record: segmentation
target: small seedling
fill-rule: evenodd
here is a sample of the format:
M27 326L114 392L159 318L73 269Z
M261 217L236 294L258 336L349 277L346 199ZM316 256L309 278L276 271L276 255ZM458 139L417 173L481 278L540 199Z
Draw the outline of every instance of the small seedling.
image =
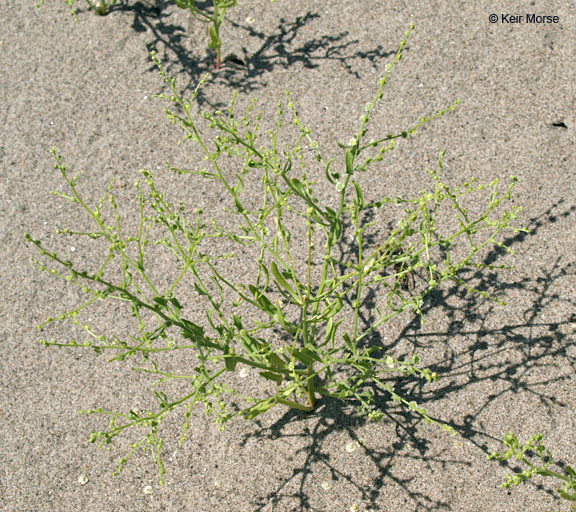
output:
M212 12L210 13L198 8L195 0L175 0L178 7L189 10L194 18L203 23L209 24L208 30L209 42L208 48L216 50L216 59L215 66L218 71L221 66L221 52L222 42L220 34L220 28L225 18L226 10L237 5L237 0L212 0ZM270 0L271 4L276 0Z
M216 61L215 66L218 71L221 66L221 50L222 42L220 36L220 27L225 18L226 10L237 5L237 0L212 0L213 7L211 14L204 11L198 8L195 0L175 0L178 7L190 10L192 16L200 22L210 24L208 32L209 38L209 42L208 47L212 49L216 49Z

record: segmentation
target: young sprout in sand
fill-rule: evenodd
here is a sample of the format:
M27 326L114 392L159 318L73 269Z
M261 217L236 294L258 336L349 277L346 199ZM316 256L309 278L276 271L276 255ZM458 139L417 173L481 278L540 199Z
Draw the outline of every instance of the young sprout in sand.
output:
M221 50L222 42L220 36L220 27L225 18L226 10L237 5L237 0L212 0L212 14L198 8L195 0L175 0L177 5L181 8L188 9L194 18L203 23L209 24L208 30L209 40L208 48L216 49L216 60L215 66L218 71L221 66Z
M218 71L221 66L221 52L222 42L220 34L220 29L225 17L227 9L231 8L237 5L237 0L212 0L212 12L210 13L197 7L195 0L175 0L178 6L185 9L189 9L193 17L199 21L209 25L208 30L209 41L208 48L216 50L216 57L215 66ZM246 21L253 22L253 18L249 17ZM270 0L271 4L276 0Z

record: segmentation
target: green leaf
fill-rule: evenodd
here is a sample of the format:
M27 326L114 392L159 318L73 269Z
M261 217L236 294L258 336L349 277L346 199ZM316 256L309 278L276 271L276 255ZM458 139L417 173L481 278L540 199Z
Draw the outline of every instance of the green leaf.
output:
M284 377L280 374L267 371L262 371L264 372L259 372L259 375L266 379L274 381L278 383L281 383Z
M334 182L333 176L329 169L333 159L330 159L326 165L325 170L326 177L331 184L335 185L335 180Z
M284 313L280 305L278 299L276 302L276 311L272 318L279 323L285 331L292 334L297 330L296 326L291 322L285 319Z
M326 210L325 215L326 219L330 222L334 222L334 221L336 218L336 212L332 209L330 207L326 206L325 208Z
M244 331L240 333L241 339L241 344L244 349L251 359L258 362L262 362L264 359L264 354L269 351L269 346L259 341L247 332Z
M360 210L363 208L364 202L363 194L359 184L355 181L353 181L353 185L355 189L357 197L358 210L359 209Z
M313 209L311 214L311 218L316 224L320 224L325 226L329 226L329 224L325 224L324 220L315 209Z
M265 275L266 279L266 287L268 286L269 278L269 272L267 268L264 264L260 263L259 264L259 268L261 272Z
M338 326L343 322L343 319L335 323L333 317L330 317L327 323L326 328L325 344L329 342L333 348L334 344L334 340Z
M157 303L163 307L167 307L168 301L165 297L158 296L153 298L153 301Z
M298 195L308 200L308 196L306 192L305 187L297 178L293 178L291 182Z
M275 367L281 368L285 368L287 365L286 361L285 361L277 354L278 353L272 352L268 358L269 362Z
M201 327L185 319L181 319L180 322L183 329L182 334L185 338L198 343L201 342L204 336L204 328Z
M305 347L301 349L294 349L291 347L287 347L288 352L295 358L306 366L310 367L316 362L321 361L321 358L314 352L308 348Z
M346 162L346 173L351 176L354 172L354 155L353 153L349 148L346 152L345 158Z
M181 321L180 313L182 309L182 307L176 298L170 298L169 301L172 305L174 309L173 312L174 316L177 321Z
M252 285L249 285L249 289L256 299L257 305L260 309L268 314L273 318L277 312L276 308L269 299L262 294L257 288Z
M558 491L561 497L569 501L571 501L576 502L576 492L572 493L567 492L567 491L560 489L558 489Z
M173 298L169 299L169 301L174 307L175 309L179 311L182 309L182 305L180 304L176 298Z
M194 288L197 293L202 296L208 296L207 292L204 291L198 284L199 283L194 283Z
M279 270L275 262L271 261L270 267L272 274L278 286L288 292L297 303L298 305L302 305L300 299L294 290L286 280L282 274Z
M271 408L277 403L275 398L270 398L259 403L241 412L244 418L250 420L267 411Z
M234 314L232 314L232 317L234 325L238 330L242 330L243 328L241 318Z
M331 319L342 310L343 306L343 301L339 296L333 303L322 311L321 317L325 319Z
M356 352L357 347L356 346L352 341L347 333L344 333L343 336L344 341L347 346L351 352L355 354Z
M332 241L333 243L337 242L340 238L342 231L342 227L341 223L339 219L336 219L333 225L332 237Z
M210 26L209 29L209 43L208 47L211 48L216 49L221 47L221 43L218 32L216 31L214 27Z
M239 358L234 356L227 356L229 357L225 357L225 363L226 371L233 372L235 371L237 363Z

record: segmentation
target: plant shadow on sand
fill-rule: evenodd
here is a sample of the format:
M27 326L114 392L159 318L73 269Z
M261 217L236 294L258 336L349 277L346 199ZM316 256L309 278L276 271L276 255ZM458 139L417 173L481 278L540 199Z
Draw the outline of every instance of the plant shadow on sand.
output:
M560 296L552 291L555 281L576 275L576 268L560 265L560 258L551 266L542 267L541 275L512 282L505 280L505 275L487 274L483 279L486 289L497 287L500 291L519 290L532 297L530 306L521 313L514 315L515 321L496 328L485 326L485 321L490 319L491 309L479 316L478 306L487 301L474 294L466 293L458 286L436 291L428 297L423 306L424 316L437 309L450 320L448 329L419 335L420 323L418 316L390 343L375 336L371 341L380 345L388 353L403 340L408 340L415 349L441 344L447 355L440 364L427 366L439 375L439 382L429 385L417 378L391 379L397 393L414 400L423 407L465 393L468 388L488 383L493 392L484 395L483 403L475 402L474 408L459 421L451 420L449 411L444 417L434 418L452 426L461 437L478 448L478 456L491 453L487 443L500 445L502 432L488 433L479 417L495 400L523 393L537 397L545 413L552 414L552 408L565 407L562 399L546 393L546 386L566 380L568 372L550 372L550 359L554 358L556 367L570 368L572 373L576 373L576 358L568 354L569 337L561 331L576 320L576 316L553 322L538 321L545 306L564 301L576 310L576 300ZM387 413L382 421L394 426L395 439L385 447L376 449L364 447L356 431L369 421L335 399L322 397L313 416L290 409L271 426L264 428L261 422L254 420L259 427L247 434L242 443L254 438L284 441L295 434L286 432L287 426L299 422L301 432L295 435L308 441L295 455L303 454L304 462L292 468L288 476L278 477L278 485L266 495L254 498L255 511L296 502L290 511L315 511L306 492L315 468L320 467L336 481L345 482L359 490L365 507L378 509L382 487L392 485L402 488L416 510L453 510L448 502L434 499L415 488L416 478L396 475L393 470L399 459L417 460L431 468L452 465L471 467L475 464L469 457L437 456L428 454L433 444L419 428L424 421L420 416L392 403L383 391L373 388L379 407ZM356 441L377 475L368 486L359 483L331 463L330 453L322 448L335 431L344 431L352 441ZM505 239L505 245L510 246L523 242L529 237L536 239L539 229L561 217L567 217L576 213L576 206L563 207L561 199L537 218L532 218L527 226L530 232L516 234ZM549 376L543 379L530 378L530 372L546 365ZM503 254L504 249L494 248L484 259L489 264ZM535 488L556 498L556 493L533 481ZM476 279L481 275L470 275L464 278L466 282ZM376 319L368 313L364 322ZM455 338L459 340L456 347L449 341ZM566 463L560 459L556 462L562 468ZM295 485L300 489L298 493L291 492ZM501 466L509 471L509 466L501 461Z
M218 72L214 71L214 56L210 52L200 59L198 51L192 51L189 45L190 33L186 28L170 21L172 2L159 1L154 5L140 1L132 2L122 0L108 9L110 13L121 11L133 15L132 28L139 33L147 32L152 36L145 46L148 52L155 51L166 72L172 76L183 75L188 77L187 83L180 79L181 94L191 92L206 73L212 73L211 81L246 94L267 87L266 76L279 69L287 70L295 66L313 69L328 61L338 61L348 76L361 79L354 62L361 61L363 67L369 64L376 68L385 59L393 55L396 51L385 51L380 45L365 51L354 49L360 40L351 38L349 32L344 31L334 35L323 35L299 42L299 34L303 28L320 18L319 14L309 11L290 20L280 18L274 28L266 32L259 31L248 24L239 24L227 18L224 23L234 28L235 32L244 31L249 39L261 41L259 47L250 52L243 46L240 55L228 52L227 37L232 39L231 33L224 37L222 67ZM206 105L221 109L225 103L214 103L200 90L196 100L201 107ZM202 35L198 36L204 48L207 44L204 25L199 22L193 24L193 31L202 31ZM157 67L151 63L149 71L157 72Z

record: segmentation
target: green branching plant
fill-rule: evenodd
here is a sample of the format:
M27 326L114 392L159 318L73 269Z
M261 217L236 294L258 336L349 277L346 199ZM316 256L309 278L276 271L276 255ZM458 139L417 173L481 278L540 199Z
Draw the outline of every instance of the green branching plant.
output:
M231 222L206 221L202 210L173 205L158 187L151 171L142 171L144 185L137 181L137 228L130 236L122 223L112 186L94 206L80 193L77 174L73 176L60 156L52 151L69 192L57 194L86 213L94 228L88 231L62 230L63 235L93 239L107 245L106 257L97 270L84 269L43 246L42 242L25 235L40 251L39 267L80 288L88 297L80 306L45 321L39 328L56 321L70 321L85 332L85 339L41 340L46 346L87 348L99 353L115 354L111 361L142 359L142 366L133 368L156 376L156 409L116 412L95 408L84 412L110 417L108 429L92 433L91 440L106 446L125 431L144 432L121 461L119 470L134 452L149 445L162 476L160 424L168 415L180 410L183 415L182 441L186 433L193 406L200 402L221 426L236 416L251 420L279 405L311 413L321 401L334 400L355 403L359 412L378 422L390 401L411 410L415 416L450 432L454 429L433 417L404 391L396 391L399 381L421 379L430 384L439 378L430 368L420 367L417 353L405 358L386 351L378 337L387 321L399 315L421 314L426 295L447 281L458 283L471 292L500 302L463 279L465 270L509 268L482 263L482 257L494 244L512 253L499 239L505 230L520 231L511 225L521 208L503 208L511 196L515 178L502 190L497 180L483 186L471 180L453 189L441 180L442 152L435 170L429 170L433 187L413 198L365 197L361 176L383 172L379 165L386 153L430 121L452 110L456 104L420 119L404 131L368 139L368 128L392 69L400 59L412 26L379 83L376 95L364 108L359 127L347 144L339 143L340 156L326 159L287 94L287 103L278 102L276 122L261 135L261 114L255 112L253 101L241 117L234 114L235 95L228 109L195 117L193 99L185 100L178 94L174 79L169 79L153 56L170 90L167 117L184 131L184 140L196 145L204 155L203 165L187 170L172 168L180 175L188 174L208 188L218 186L230 200L224 205ZM82 317L90 306L105 302L124 304L136 322L135 335L123 336L112 328L102 333ZM166 251L179 262L168 284L159 284L153 276L151 251ZM161 370L158 357L176 351L192 351L195 366L177 373ZM383 233L369 216L382 209L399 210L400 222L388 233ZM319 201L309 167L323 175L331 199ZM189 315L182 297L193 290L206 315ZM466 205L467 199L477 208L484 191L490 191L485 209L474 217ZM246 374L261 378L259 387L240 392ZM289 143L283 139L286 112L295 130ZM367 300L379 296L378 303L366 316ZM215 249L221 241L230 251L224 254Z
M531 436L526 444L522 445L511 430L504 438L503 442L508 447L508 451L504 453L493 452L492 454L487 456L488 460L494 459L500 461L506 461L513 457L518 461L522 462L529 468L523 471L514 473L514 475L506 474L506 479L501 485L502 488L509 489L529 480L535 475L539 475L558 479L563 483L564 487L556 490L562 498L574 503L576 502L576 471L569 466L564 466L564 474L557 472L548 469L553 462L551 454L542 442L544 434L536 434ZM527 458L533 455L539 457L540 461L534 464ZM572 505L571 510L576 511L576 505Z

